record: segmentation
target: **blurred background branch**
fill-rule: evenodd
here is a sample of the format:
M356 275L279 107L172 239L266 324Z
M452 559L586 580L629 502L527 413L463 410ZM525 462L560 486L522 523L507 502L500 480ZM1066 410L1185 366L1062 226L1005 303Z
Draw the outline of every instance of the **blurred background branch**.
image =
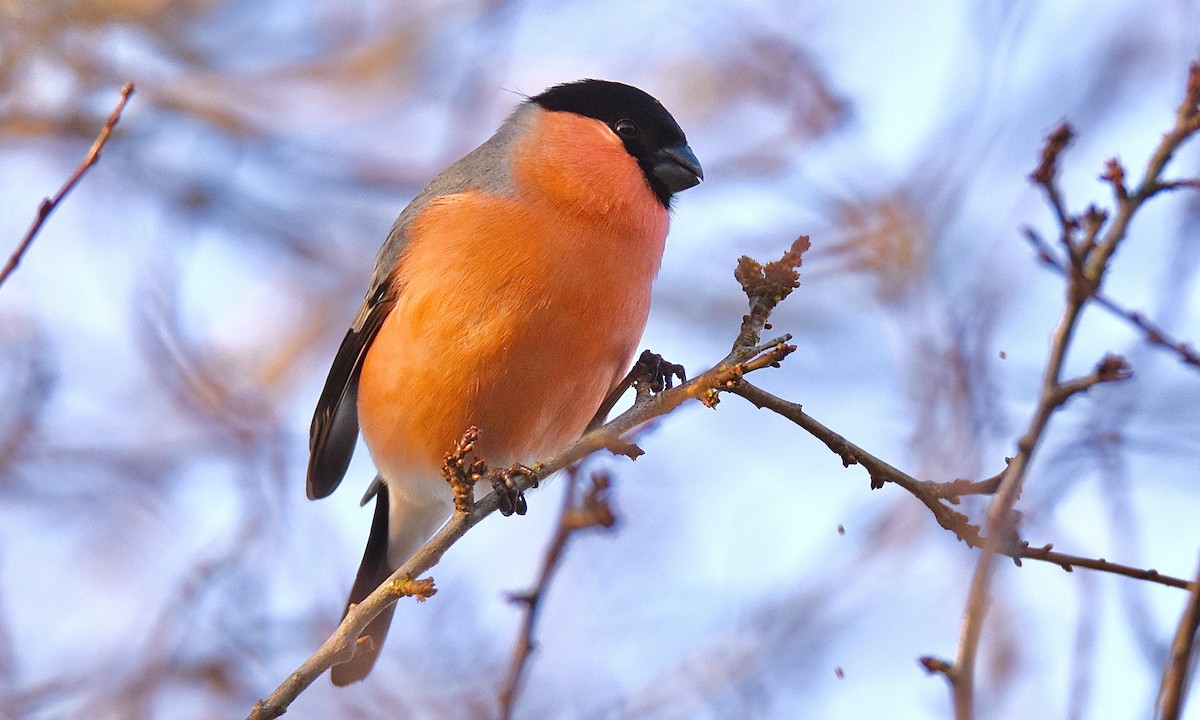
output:
M1200 571L1198 571L1193 583L1166 660L1159 697L1158 709L1162 720L1176 720L1181 717L1189 683L1191 678L1191 663L1197 652L1200 623Z
M120 99L81 163L53 197L45 199L39 204L34 221L0 272L0 286L16 268L44 223L57 206L81 179L86 172L99 158L101 150L106 143L134 89L133 84L128 82L121 90Z
M522 678L536 646L534 636L539 608L548 591L554 574L562 560L570 541L582 530L593 528L611 529L618 521L608 499L611 481L607 474L598 473L588 476L589 484L581 499L577 499L580 473L576 468L567 470L567 485L555 532L546 548L541 567L534 585L530 590L510 594L509 599L523 608L523 617L508 669L499 689L500 717L504 720L512 718L522 686Z

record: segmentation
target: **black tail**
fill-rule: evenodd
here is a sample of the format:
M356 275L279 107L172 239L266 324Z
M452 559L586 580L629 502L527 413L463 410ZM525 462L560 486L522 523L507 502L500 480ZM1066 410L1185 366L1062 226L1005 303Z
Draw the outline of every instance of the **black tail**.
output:
M389 536L388 531L389 506L387 489L380 486L375 494L376 502L373 521L365 551L343 617L352 605L362 601L393 573L387 561ZM338 686L344 686L364 679L375 663L392 620L395 609L394 603L369 623L358 639L353 657L347 662L333 666L331 673L332 682Z

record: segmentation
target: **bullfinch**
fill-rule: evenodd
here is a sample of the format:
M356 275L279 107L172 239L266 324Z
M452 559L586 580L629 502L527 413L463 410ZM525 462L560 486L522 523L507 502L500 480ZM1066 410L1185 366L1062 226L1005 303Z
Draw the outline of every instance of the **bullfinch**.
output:
M444 458L471 425L481 430L475 451L495 467L536 460L566 447L583 433L611 389L623 380L647 321L652 282L661 264L673 195L702 181L702 170L679 125L659 101L641 90L621 83L590 79L555 86L521 103L491 138L437 175L400 213L379 253L364 302L336 354L312 421L306 491L310 500L326 497L336 489L347 470L360 429L379 474L362 502L375 499L372 527L347 606L360 602L430 538L453 512L452 491L439 472ZM332 668L332 682L341 686L363 679L374 664L392 617L391 607L366 627L351 660Z

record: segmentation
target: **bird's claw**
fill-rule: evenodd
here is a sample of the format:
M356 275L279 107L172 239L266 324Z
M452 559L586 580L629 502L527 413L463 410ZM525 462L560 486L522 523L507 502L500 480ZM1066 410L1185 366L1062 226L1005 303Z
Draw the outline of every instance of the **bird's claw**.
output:
M658 393L672 388L676 377L682 382L687 380L684 366L667 361L660 355L647 350L642 353L631 372L634 386L640 394L644 392Z
M528 477L534 480L532 487L538 487L536 472L523 465L518 465L503 470L495 474L492 479L493 488L498 494L498 510L506 517L514 514L525 515L528 508L524 494L518 483L519 478Z

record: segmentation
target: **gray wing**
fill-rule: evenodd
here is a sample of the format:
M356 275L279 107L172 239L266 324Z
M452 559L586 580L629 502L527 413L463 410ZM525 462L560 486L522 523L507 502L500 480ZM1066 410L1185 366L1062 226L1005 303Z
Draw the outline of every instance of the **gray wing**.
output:
M403 289L403 277L393 273L408 240L408 230L416 216L435 198L475 188L497 194L510 194L512 185L507 159L509 146L528 124L534 108L526 103L520 106L488 141L441 172L415 197L398 217L378 255L371 281L371 289L336 354L315 410L310 431L310 455L307 473L307 495L311 500L326 497L338 487L349 465L358 437L357 386L363 360L379 330Z

